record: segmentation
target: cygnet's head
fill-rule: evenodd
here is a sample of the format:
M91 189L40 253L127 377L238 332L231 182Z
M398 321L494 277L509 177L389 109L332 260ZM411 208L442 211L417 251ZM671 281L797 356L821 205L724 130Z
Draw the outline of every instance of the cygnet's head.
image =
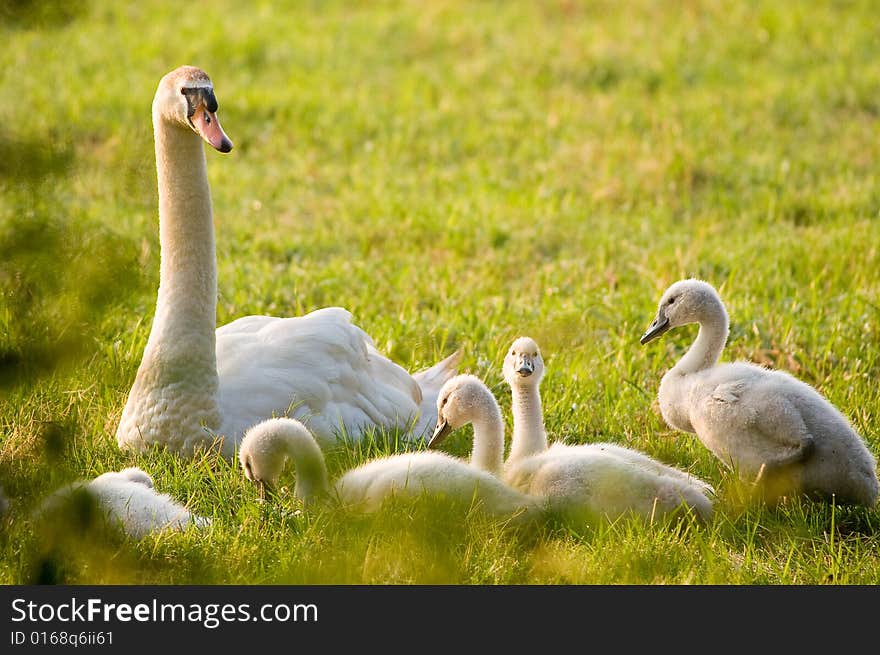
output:
M662 296L655 319L640 339L640 344L645 344L657 338L672 328L692 323L699 323L714 317L722 317L726 323L727 315L719 295L712 285L704 281L696 279L686 279L673 283Z
M512 386L527 386L532 385L537 386L541 381L544 371L544 364L540 350L534 340L528 337L520 337L514 341L505 357L503 365L503 375L506 382Z
M154 122L158 120L192 130L218 151L226 153L232 150L233 144L221 127L216 115L218 105L210 78L204 71L192 66L182 66L165 75L160 81L153 102L153 114Z
M276 487L290 455L288 440L291 432L301 432L303 438L312 438L307 428L295 419L283 418L267 419L249 429L241 442L239 452L239 460L246 478L257 484L260 490L260 496L264 497L267 487L270 491Z
M489 411L493 403L498 406L491 392L481 380L475 376L467 374L462 374L454 377L447 381L439 392L437 402L438 421L433 435L428 444L428 448L434 448L446 438L453 431L477 420Z

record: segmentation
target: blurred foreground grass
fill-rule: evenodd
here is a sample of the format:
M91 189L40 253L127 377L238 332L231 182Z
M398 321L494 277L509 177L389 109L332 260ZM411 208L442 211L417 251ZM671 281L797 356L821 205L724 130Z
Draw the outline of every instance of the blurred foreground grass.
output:
M156 2L3 3L0 7L0 374L0 482L12 504L0 534L0 581L99 583L437 582L470 583L880 583L880 510L834 508L794 498L773 509L743 503L739 484L690 436L670 431L652 405L659 379L694 335L690 330L643 349L637 342L665 285L683 276L701 276L720 288L733 318L727 358L743 358L788 370L817 387L849 416L875 453L879 453L880 197L877 184L880 45L873 2L639 2L428 2L211 4L208 9ZM710 526L627 522L581 526L556 521L535 529L511 527L447 506L405 505L368 519L330 508L302 510L287 496L276 506L260 506L239 470L214 458L185 463L161 453L120 454L112 436L150 328L160 259L149 104L160 76L184 62L199 65L213 77L223 124L237 147L228 157L208 153L217 229L220 287L219 324L249 313L292 315L328 305L346 306L389 356L412 370L428 365L457 346L465 350L464 368L487 379L507 411L510 401L500 376L501 356L513 337L528 333L542 345L549 368L543 387L548 431L571 442L614 440L693 472L717 486L719 515ZM215 519L207 534L163 535L133 543L98 529L87 511L55 526L38 526L28 516L43 495L68 480L138 464L155 476L158 487ZM332 453L328 461L335 473L377 454L400 450L393 438ZM466 453L469 434L451 440L454 452Z

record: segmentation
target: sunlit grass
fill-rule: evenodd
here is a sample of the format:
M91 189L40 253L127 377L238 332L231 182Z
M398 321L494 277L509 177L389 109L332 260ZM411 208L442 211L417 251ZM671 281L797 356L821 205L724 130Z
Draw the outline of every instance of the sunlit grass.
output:
M796 499L765 508L692 437L666 427L654 404L658 381L695 333L686 329L647 347L637 345L661 291L680 276L701 276L719 287L733 318L726 359L742 358L786 370L816 386L850 418L875 453L880 452L880 280L877 117L880 113L880 50L873 2L449 2L304 3L282 10L274 3L240 5L220 0L207 11L184 11L175 3L3 3L0 9L0 303L0 482L12 505L0 532L0 582L325 583L880 583L880 510L843 508ZM462 348L465 369L485 378L509 416L509 395L500 375L502 354L514 337L528 333L542 346L549 370L542 386L548 431L570 442L612 441L637 448L710 481L719 493L714 522L507 525L461 508L418 503L364 518L334 507L301 508L287 492L275 504L257 504L255 491L232 464L209 457L186 463L164 453L122 454L112 437L153 319L159 260L155 179L149 107L159 77L184 62L201 66L213 77L224 127L237 146L230 155L208 154L217 230L220 324L249 313L292 315L332 304L347 307L387 355L413 370ZM164 490L215 521L204 534L163 535L132 542L88 525L49 530L29 518L41 497L62 483L130 465L145 467ZM376 440L327 455L333 476L374 456L406 448L394 435L376 435ZM449 439L450 452L467 453L469 431Z

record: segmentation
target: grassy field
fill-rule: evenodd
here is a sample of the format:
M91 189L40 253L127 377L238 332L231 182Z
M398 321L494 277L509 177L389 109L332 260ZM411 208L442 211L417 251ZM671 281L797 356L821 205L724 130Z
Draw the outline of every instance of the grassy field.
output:
M669 430L655 406L658 382L696 333L688 328L644 348L637 344L666 285L681 277L700 276L720 289L733 319L725 360L740 358L783 369L816 386L851 419L874 453L880 453L880 187L879 183L880 47L873 1L804 3L711 1L659 2L310 2L281 11L271 3L0 3L0 371L0 482L12 504L0 530L0 583L597 583L880 584L880 509L841 508L793 497L773 508L745 500L740 485L692 435ZM414 371L461 347L465 369L488 381L509 419L509 393L501 378L501 359L512 338L527 333L542 346L549 371L542 386L548 432L571 443L608 440L634 447L704 478L718 489L717 516L711 524L618 522L517 528L450 506L403 505L366 519L335 509L302 509L291 497L293 474L277 504L263 504L236 466L208 456L189 463L159 452L137 455L119 452L113 435L150 329L158 281L159 251L150 103L160 76L184 62L203 67L213 78L224 128L237 146L230 155L207 154L217 230L220 324L249 313L291 315L330 305L344 305L387 355ZM45 526L29 519L41 496L63 483L129 465L143 466L167 492L215 521L206 533L165 534L134 542L75 521ZM393 435L327 454L333 475L378 453L402 450ZM447 450L465 455L471 434L462 430Z

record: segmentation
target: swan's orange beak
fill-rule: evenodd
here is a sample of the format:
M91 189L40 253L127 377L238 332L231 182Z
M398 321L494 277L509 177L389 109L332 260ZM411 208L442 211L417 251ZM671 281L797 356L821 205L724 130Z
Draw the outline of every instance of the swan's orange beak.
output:
M232 150L233 144L223 130L215 113L208 110L203 103L196 110L190 120L195 130L206 142L219 151L226 154Z

